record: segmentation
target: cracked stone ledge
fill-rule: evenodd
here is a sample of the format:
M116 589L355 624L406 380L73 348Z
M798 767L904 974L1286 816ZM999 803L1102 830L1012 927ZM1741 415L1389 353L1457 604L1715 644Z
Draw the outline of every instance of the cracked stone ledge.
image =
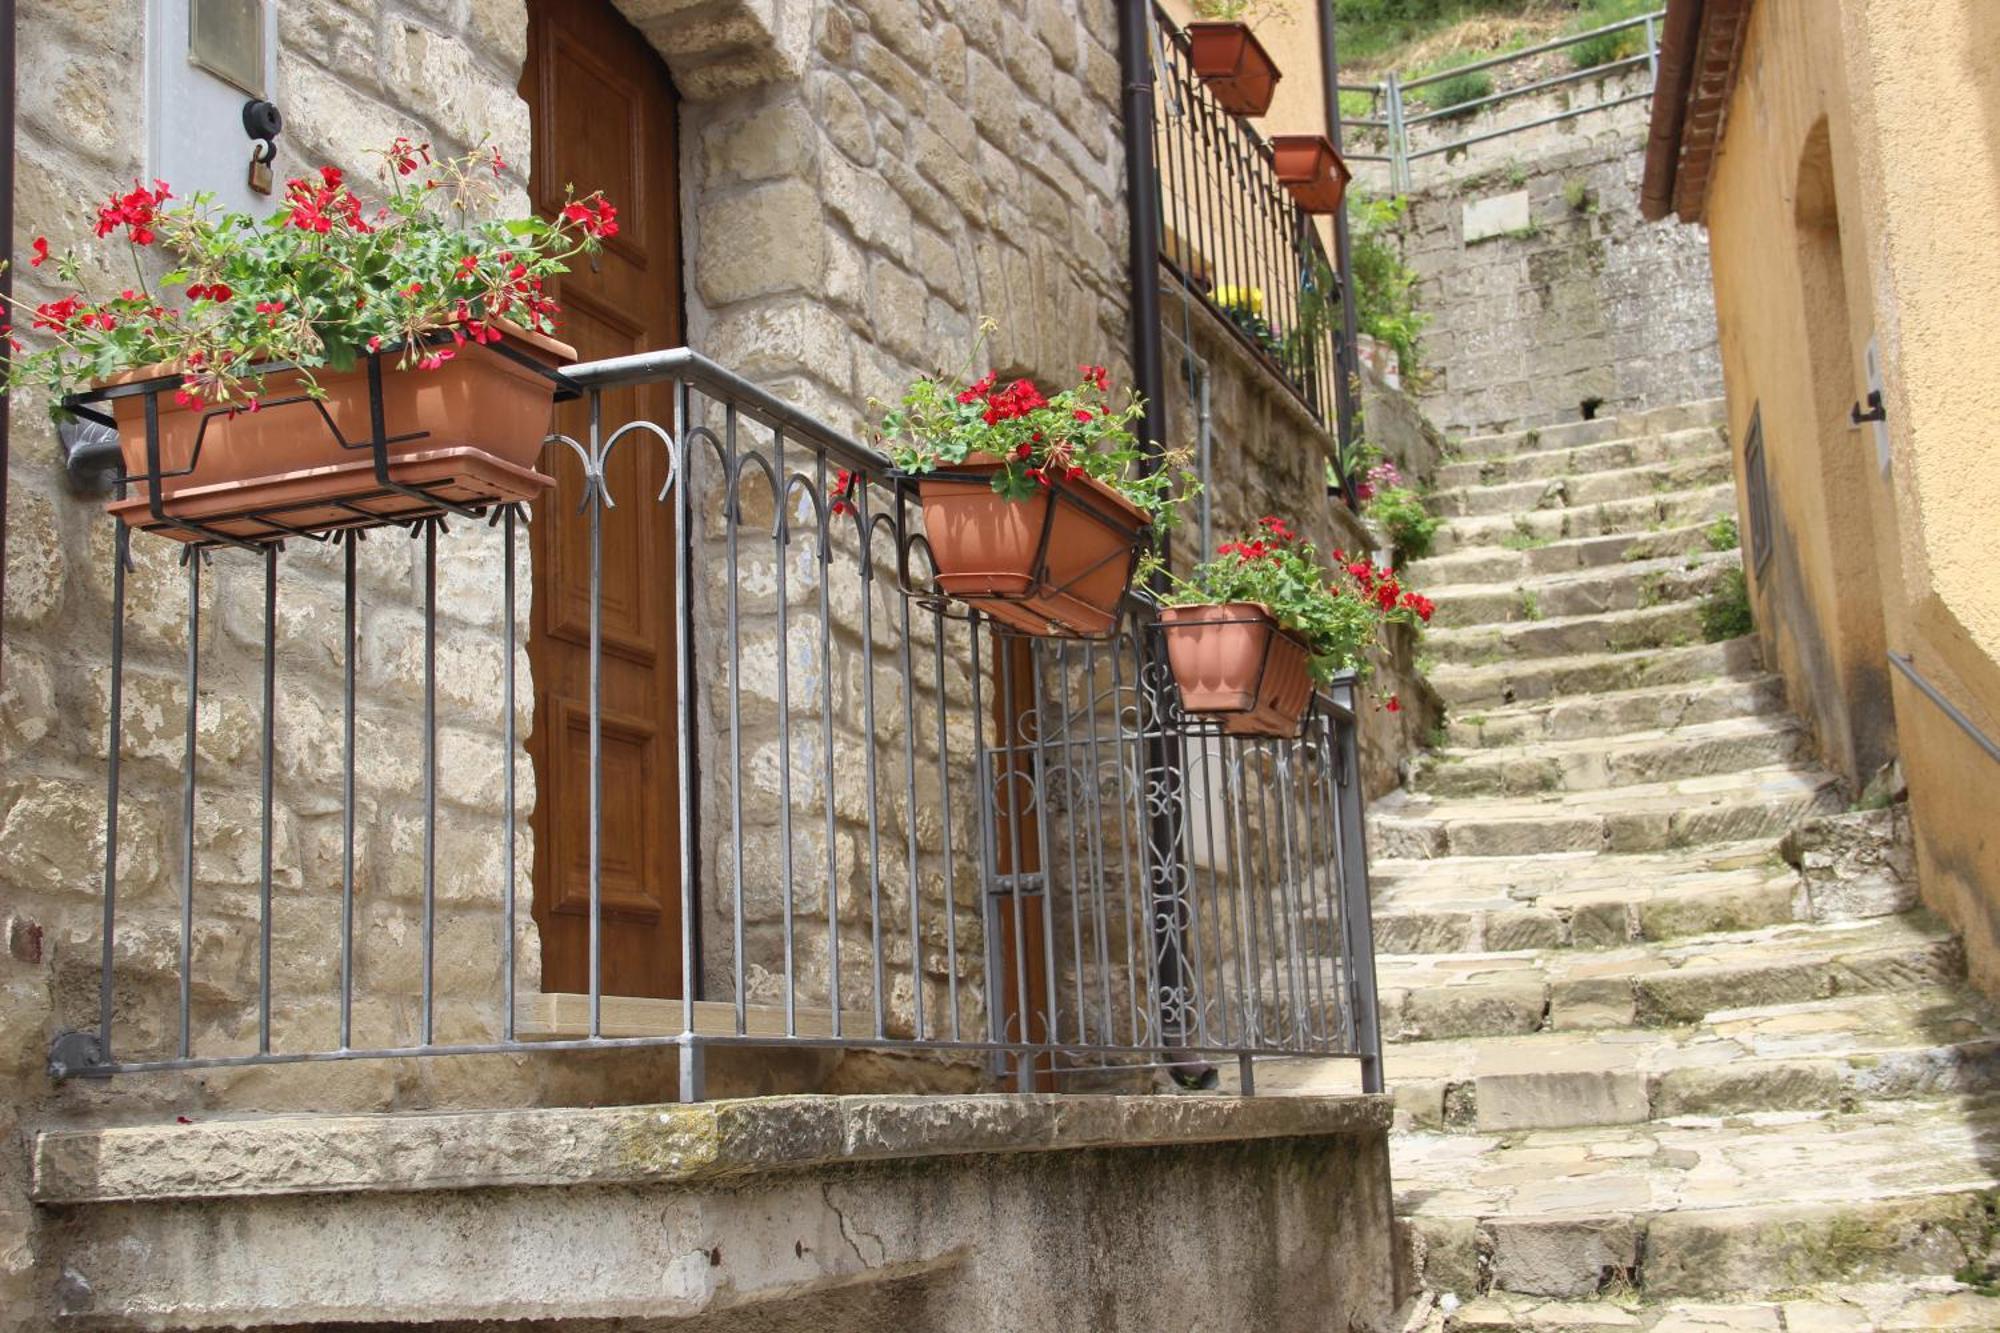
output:
M32 1198L46 1206L278 1195L399 1192L558 1185L698 1182L852 1162L1110 1148L1167 1147L1234 1141L1384 1134L1392 1116L1388 1097L1352 1095L1272 1098L1081 1095L791 1096L677 1105L350 1116L302 1116L41 1132L33 1142Z

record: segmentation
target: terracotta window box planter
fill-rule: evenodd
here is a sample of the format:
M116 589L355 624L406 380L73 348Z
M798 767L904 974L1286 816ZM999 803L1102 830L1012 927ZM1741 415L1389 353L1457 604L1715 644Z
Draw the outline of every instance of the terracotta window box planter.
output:
M1269 110L1281 74L1275 62L1247 25L1235 22L1191 22L1185 30L1190 42L1192 65L1213 96L1228 111L1241 116L1262 116Z
M1056 482L1033 498L1015 502L993 492L990 481L1003 464L997 458L976 455L961 465L917 478L927 540L939 588L1009 627L1040 637L1101 637L1112 633L1150 526L1145 514L1113 489L1091 478Z
M213 540L215 535L252 540L409 520L439 509L427 496L467 509L530 500L553 483L534 469L549 429L556 383L546 371L574 362L574 349L551 338L517 329L503 332L501 345L465 344L438 370L400 369L383 361L381 391L388 487L378 475L367 364L315 375L325 396L318 406L303 397L303 380L295 373L275 373L265 380L260 411L231 413L177 405L171 385L98 400L116 419L128 495L107 505L109 512L133 526L185 541ZM148 399L157 404L158 464L149 462L145 415ZM147 368L113 379L105 388L159 379L164 368ZM147 478L158 473L160 492L157 514Z
M1164 607L1159 614L1169 663L1186 716L1217 720L1226 735L1287 738L1296 736L1314 691L1309 646L1278 624L1266 607L1256 602Z
M1275 135L1269 139L1276 174L1302 209L1308 213L1325 214L1338 212L1352 173L1325 135Z

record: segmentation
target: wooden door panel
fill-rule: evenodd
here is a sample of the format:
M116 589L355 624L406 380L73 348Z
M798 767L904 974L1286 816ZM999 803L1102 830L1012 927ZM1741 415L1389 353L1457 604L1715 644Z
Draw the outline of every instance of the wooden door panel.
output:
M658 439L634 435L618 446L605 472L615 506L600 511L600 877L602 986L606 994L670 999L682 991L680 902L672 510L655 501L669 470ZM674 98L663 64L606 0L529 0L529 54L521 85L533 118L534 154L530 195L539 210L553 214L568 197L601 189L617 208L621 232L600 253L555 284L564 335L586 360L678 345L681 337ZM536 688L536 719L528 746L536 771L534 914L542 936L544 990L580 993L589 980L590 515L577 509L583 494L583 468L567 445L552 445L543 458L558 486L536 506L530 542L534 568L529 654ZM605 433L638 417L670 422L671 395L647 385L606 393L601 414ZM557 430L588 444L588 406L580 401L558 408Z

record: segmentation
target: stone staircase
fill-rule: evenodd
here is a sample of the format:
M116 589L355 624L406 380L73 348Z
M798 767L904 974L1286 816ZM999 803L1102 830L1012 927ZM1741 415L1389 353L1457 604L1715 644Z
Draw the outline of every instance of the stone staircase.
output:
M1849 807L1749 638L1704 643L1699 602L1739 561L1712 523L1735 510L1720 402L1466 441L1438 478L1437 504L1450 523L1409 577L1439 604L1428 676L1449 707L1446 731L1369 817L1387 1077L1398 1104L1393 1173L1411 1276L1425 1294L1411 1321L1449 1330L2000 1329L2000 1296L1992 1284L2000 1162L2000 1025L1966 984L1957 939L1904 895L1816 895L1779 849L1795 824ZM1279 1061L1259 1068L1260 1092L1352 1088L1352 1068Z

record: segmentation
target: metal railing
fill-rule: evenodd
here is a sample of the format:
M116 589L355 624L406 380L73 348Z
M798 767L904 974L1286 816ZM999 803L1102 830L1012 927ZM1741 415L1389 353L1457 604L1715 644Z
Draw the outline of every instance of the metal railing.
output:
M1389 190L1400 193L1413 189L1412 163L1534 128L1651 98L1657 77L1659 28L1665 10L1658 10L1504 54L1412 78L1391 70L1380 84L1340 85L1340 93L1368 94L1372 100L1371 115L1341 120L1344 128L1362 131L1382 144L1382 153L1348 152L1348 161L1385 163L1389 168ZM1502 69L1518 62L1573 48L1578 44L1637 29L1642 31L1643 51L1634 55L1509 86L1444 107L1428 108L1419 90L1470 75ZM1649 72L1644 89L1601 98L1530 119L1417 145L1411 132L1419 126L1440 124L1517 99L1641 69Z
M1205 303L1303 404L1322 427L1333 430L1337 381L1336 340L1340 325L1340 285L1312 217L1301 209L1277 177L1269 145L1240 117L1225 110L1194 71L1188 37L1163 10L1154 7L1155 172L1160 216L1159 254L1177 291Z
M231 1065L677 1046L683 1099L705 1095L704 1052L724 1045L884 1048L973 1062L1026 1090L1080 1071L1239 1060L1247 1091L1258 1055L1357 1057L1370 1090L1381 1087L1353 684L1336 682L1291 741L1227 739L1182 717L1144 602L1133 600L1118 634L1104 642L1023 640L931 592L919 505L882 457L686 349L575 366L589 428L550 440L555 485L533 521L564 515L576 544L554 559L579 580L564 597L583 669L577 707L531 718L546 734L528 791L515 755L529 725L517 652L527 510L411 522L395 577L368 547L402 540L398 529L182 548L118 524L112 598L102 922L94 1007L74 992L50 1064L58 1078ZM606 569L658 551L636 586L660 593L672 727L652 734L607 692L607 671L635 660L632 597L606 598ZM679 994L625 997L606 960L644 898L676 920ZM185 610L128 602L132 553L143 576L163 550L184 549ZM584 930L579 990L550 993L550 911ZM677 854L647 860L632 791L662 792ZM232 681L255 736L224 763L211 715ZM581 811L582 829L532 854L527 811ZM661 420L629 414L641 388L671 408ZM204 633L201 616L220 596L232 633ZM634 787L649 765L672 776L662 788ZM146 792L124 787L133 763L150 775ZM479 681L439 694L447 670ZM126 686L146 686L143 724Z

